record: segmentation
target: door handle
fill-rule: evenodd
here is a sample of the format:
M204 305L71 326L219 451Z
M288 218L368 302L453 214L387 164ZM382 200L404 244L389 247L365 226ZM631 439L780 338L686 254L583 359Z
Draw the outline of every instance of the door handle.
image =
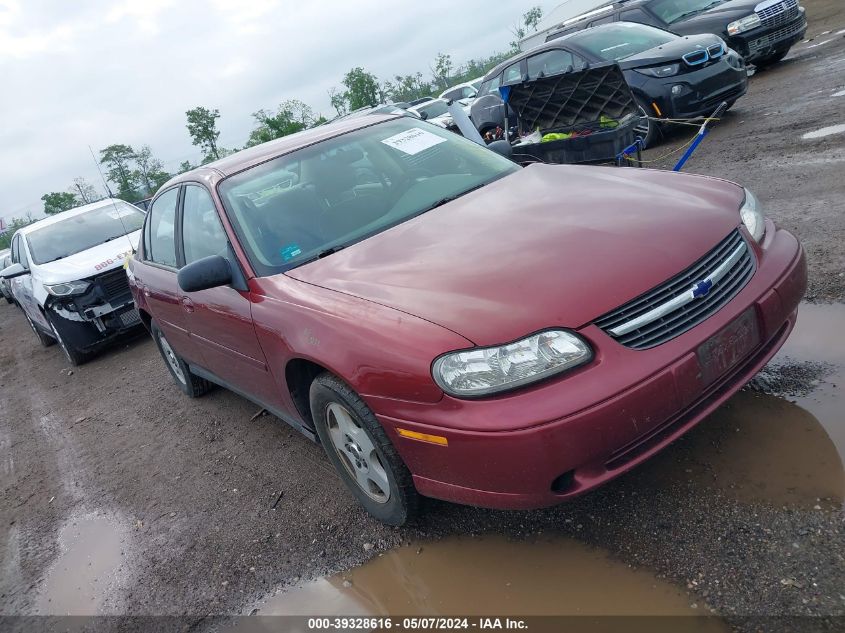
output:
M190 313L195 311L195 304L190 298L186 297L181 297L181 303L185 311Z

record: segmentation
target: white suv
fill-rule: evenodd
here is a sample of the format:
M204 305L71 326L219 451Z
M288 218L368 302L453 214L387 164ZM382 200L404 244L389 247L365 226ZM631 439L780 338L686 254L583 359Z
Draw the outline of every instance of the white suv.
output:
M21 307L31 327L44 347L58 342L71 364L76 365L86 361L99 346L141 322L133 302L123 264L137 246L145 216L140 209L121 200L106 199L45 218L18 230L11 241L11 265L0 271L0 277L9 280L13 297Z

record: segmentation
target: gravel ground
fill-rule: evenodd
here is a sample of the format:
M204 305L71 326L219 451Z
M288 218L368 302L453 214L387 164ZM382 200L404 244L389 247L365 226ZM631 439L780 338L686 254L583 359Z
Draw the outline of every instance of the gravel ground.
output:
M16 308L0 305L0 496L0 614L35 614L47 571L62 550L58 538L62 525L95 512L121 527L121 561L100 607L103 613L201 616L212 613L239 614L276 588L355 566L397 544L462 534L500 533L515 538L551 531L602 547L627 564L644 568L689 590L691 601L724 615L845 615L845 536L840 499L817 497L795 505L764 497L755 502L737 498L702 455L719 454L728 437L717 429L695 432L638 470L579 500L541 512L496 512L427 501L421 522L411 528L390 528L370 520L344 490L319 448L268 415L252 419L257 407L223 389L191 402L174 387L152 342L141 336L70 372L57 348L39 348ZM845 301L843 230L845 134L801 142L803 132L845 121L845 99L829 96L845 87L845 7L840 0L806 0L812 41L799 46L786 62L753 78L750 91L698 150L688 170L740 180L756 191L774 220L799 235L809 252L811 299ZM825 367L803 361L770 370L758 388L775 393L803 393L824 377ZM741 406L779 407L784 402L766 393L744 392ZM733 621L743 630L797 628L786 621ZM651 160L684 139L679 136L649 153ZM826 623L820 620L800 620L801 631Z

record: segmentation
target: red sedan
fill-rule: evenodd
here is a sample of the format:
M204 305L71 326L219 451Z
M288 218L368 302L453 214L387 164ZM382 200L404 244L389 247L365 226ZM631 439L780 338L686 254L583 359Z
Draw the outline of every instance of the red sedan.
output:
M248 397L321 444L343 480L368 511L386 523L403 524L415 511L420 495L496 508L535 508L554 504L601 484L635 466L689 430L746 383L771 358L789 334L806 284L806 262L799 241L764 217L755 196L737 184L713 178L641 169L535 165L525 168L449 132L407 117L372 116L324 126L246 150L172 179L155 195L129 275L138 308L179 388L194 398L216 383Z

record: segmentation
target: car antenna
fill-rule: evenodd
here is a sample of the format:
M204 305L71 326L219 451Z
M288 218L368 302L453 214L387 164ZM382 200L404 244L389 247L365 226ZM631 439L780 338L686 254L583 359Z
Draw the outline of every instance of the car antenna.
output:
M113 195L97 160L90 144L89 145L89 151L100 175L107 194L112 203L115 211L124 231L124 235L129 243L131 253L134 257L137 251L130 238L120 210L117 206Z

